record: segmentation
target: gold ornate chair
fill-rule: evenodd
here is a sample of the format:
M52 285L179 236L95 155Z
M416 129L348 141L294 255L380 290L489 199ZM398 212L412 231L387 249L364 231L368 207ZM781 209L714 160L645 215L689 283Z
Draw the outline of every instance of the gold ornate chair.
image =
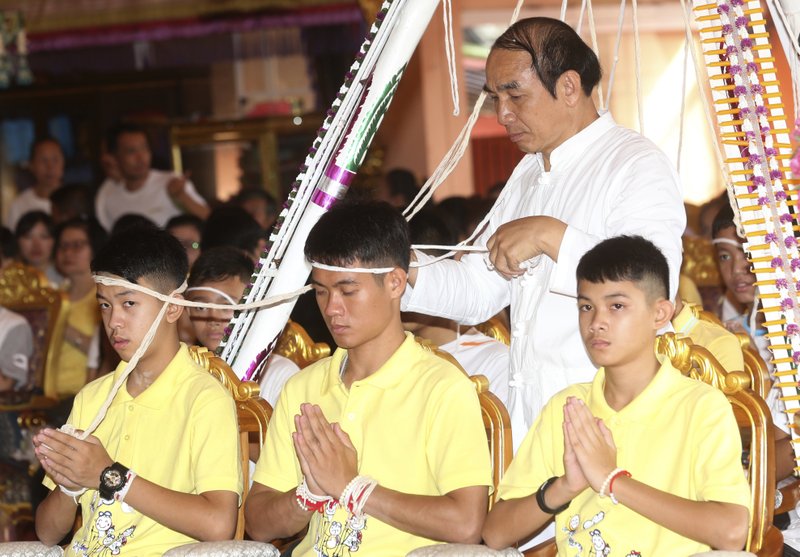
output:
M493 488L489 501L489 507L493 506L496 496L497 487L513 457L512 437L510 417L506 408L499 398L489 391L489 381L485 376L481 375L470 376L452 355L440 349L429 340L416 337L418 344L438 356L448 361L469 377L475 386L478 395L492 463Z
M683 246L683 259L681 274L689 277L695 284L702 298L704 307L709 308L714 307L722 293L723 287L716 260L716 253L710 239L704 237L688 236L683 236L682 240Z
M318 343L313 341L306 331L300 324L290 320L287 324L278 340L273 352L290 360L302 369L315 362L330 355L331 351L329 346L323 342Z
M499 341L507 346L510 345L510 333L508 329L498 317L493 317L488 320L475 326L478 331L489 337Z
M58 349L62 340L66 314L65 309L68 303L65 293L48 286L45 278L39 271L15 262L0 273L0 305L25 317L31 326L34 337L34 352L31 362L31 389L42 391L46 397L55 397L53 378L58 355Z
M690 340L677 338L673 332L658 337L656 351L668 357L674 367L686 375L709 384L722 391L730 402L744 440L749 439L749 465L746 469L751 489L751 503L753 511L746 549L760 557L780 557L783 553L783 536L772 524L775 496L774 459L774 442L771 416L765 402L749 388L750 379L746 373L741 371L725 372L713 356L703 347L692 344ZM524 552L525 557L552 557L556 555L555 543L551 541Z
M240 436L240 447L243 477L242 505L239 507L235 539L241 541L244 537L244 502L249 491L249 440L251 432L258 436L259 444L263 444L272 409L268 403L259 396L260 389L257 383L249 381L241 382L227 363L204 347L191 346L190 353L195 362L200 365L215 377L226 387L233 397L236 405Z

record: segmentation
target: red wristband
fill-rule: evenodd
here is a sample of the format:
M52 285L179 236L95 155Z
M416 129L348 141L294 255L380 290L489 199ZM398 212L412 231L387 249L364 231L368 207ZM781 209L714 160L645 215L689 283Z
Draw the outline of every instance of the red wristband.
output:
M615 474L611 479L609 483L609 487L608 491L611 499L614 504L617 504L617 501L613 494L613 486L614 482L618 477L623 476L632 477L632 474L626 470L621 470Z

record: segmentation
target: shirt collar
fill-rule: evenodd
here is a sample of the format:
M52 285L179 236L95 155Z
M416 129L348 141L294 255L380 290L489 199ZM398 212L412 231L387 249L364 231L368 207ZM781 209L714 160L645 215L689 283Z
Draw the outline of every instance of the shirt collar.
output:
M605 420L615 416L625 420L638 421L645 419L660 411L661 401L677 378L682 377L681 372L673 367L667 356L656 355L661 365L658 371L651 381L639 395L620 411L616 411L609 406L604 396L605 374L604 367L598 370L592 383L588 402L593 414L598 418Z
M424 350L417 345L414 335L406 331L406 338L400 346L380 368L366 378L351 384L370 385L382 389L388 389L400 383L407 371L419 357L417 350ZM323 377L321 385L321 394L325 394L337 386L344 387L340 372L341 364L348 351L339 347L328 362L326 372Z
M684 302L681 310L672 320L673 327L678 334L687 335L692 331L698 322L699 316L696 307L692 304Z
M616 125L609 111L605 112L594 121L574 135L566 140L553 150L550 155L550 165L551 171L558 171L561 165L567 164L571 161L583 156L589 146L597 143L603 134Z
M181 342L179 350L155 381L136 397L132 398L127 391L124 383L115 399L122 402L132 400L137 404L155 409L164 408L171 400L176 390L184 380L187 373L199 367L190 356L187 346ZM114 373L114 382L118 379L128 362L121 361Z

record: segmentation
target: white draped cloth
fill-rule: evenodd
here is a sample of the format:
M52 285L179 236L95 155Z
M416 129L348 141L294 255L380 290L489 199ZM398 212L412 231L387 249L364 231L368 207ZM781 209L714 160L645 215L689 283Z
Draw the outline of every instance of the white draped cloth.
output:
M509 280L487 266L486 254L465 254L461 261L447 260L420 268L414 289L409 287L403 297L403 310L447 317L463 324L478 324L511 305L510 388L509 403L515 450L547 400L572 383L592 381L595 370L585 351L578 329L575 270L582 255L601 240L622 234L640 235L650 240L662 250L670 265L670 296L675 298L682 252L681 239L686 220L679 179L671 162L654 144L637 133L621 127L606 113L555 149L550 156L551 171L545 172L541 154L526 155L515 169L497 201L487 228L474 244L483 246L501 224L524 217L542 214L556 218L568 224L556 262L545 255L535 257L525 276ZM420 262L431 259L417 252Z

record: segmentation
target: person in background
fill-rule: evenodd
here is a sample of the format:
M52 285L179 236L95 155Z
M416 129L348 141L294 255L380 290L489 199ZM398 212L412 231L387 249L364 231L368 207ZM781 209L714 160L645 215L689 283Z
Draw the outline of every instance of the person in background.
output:
M196 191L192 183L184 177L151 168L151 153L146 132L141 128L127 123L111 129L107 141L109 152L113 154L122 179L118 181L109 178L104 181L97 194L95 205L97 219L106 230L111 230L118 218L127 213L143 214L155 222L159 227L163 227L171 217L187 212L202 219L208 217L209 211L207 203Z
M203 221L196 216L187 214L173 217L167 222L165 229L180 242L186 251L190 269L194 264L200 254L200 244L202 237L203 225Z
M204 251L191 268L186 295L188 300L200 302L236 305L242 297L245 289L250 282L254 267L253 262L241 251L229 246L220 246ZM188 311L194 334L200 344L213 351L218 348L222 340L225 328L233 317L233 310L221 310L189 307ZM274 353L269 358L260 380L261 396L274 407L286 381L299 370L298 366L288 359Z
M255 263L259 260L266 246L266 233L246 210L234 204L227 204L215 208L205 223L201 245L201 251L220 246L232 246L245 252Z
M84 385L95 378L94 373L99 366L99 361L89 361L90 351L98 358L99 352L98 346L101 317L96 298L96 287L91 270L91 262L95 254L101 250L107 240L107 234L95 219L77 218L65 222L57 228L55 244L55 262L59 271L65 279L64 287L69 299L63 342L58 354L57 373L54 378L53 388L60 398L68 398L77 394Z
M233 202L247 211L256 221L263 230L270 231L274 223L278 216L279 210L279 206L275 199L265 190L258 188L245 188L234 198Z
M396 168L389 171L379 183L374 196L376 200L386 202L395 207L401 210L408 206L417 194L419 190L419 185L417 179L410 170L403 168Z
M34 178L33 186L19 194L11 204L6 221L9 228L14 229L22 216L31 211L40 211L50 214L51 210L50 195L61 186L64 170L64 156L61 146L55 139L47 137L35 141L32 146L29 166Z
M87 186L83 184L68 184L59 188L51 194L50 198L51 206L51 215L56 226L64 222L75 218L82 217L87 218L93 215L94 210L93 205L93 197Z
M0 270L5 269L17 259L19 254L17 241L13 232L9 228L2 226L0 229Z
M59 274L52 261L54 238L54 227L52 219L49 215L41 211L33 211L23 215L17 224L15 232L19 254L19 258L21 262L36 269L42 273L49 284L58 287L63 281L63 277Z

